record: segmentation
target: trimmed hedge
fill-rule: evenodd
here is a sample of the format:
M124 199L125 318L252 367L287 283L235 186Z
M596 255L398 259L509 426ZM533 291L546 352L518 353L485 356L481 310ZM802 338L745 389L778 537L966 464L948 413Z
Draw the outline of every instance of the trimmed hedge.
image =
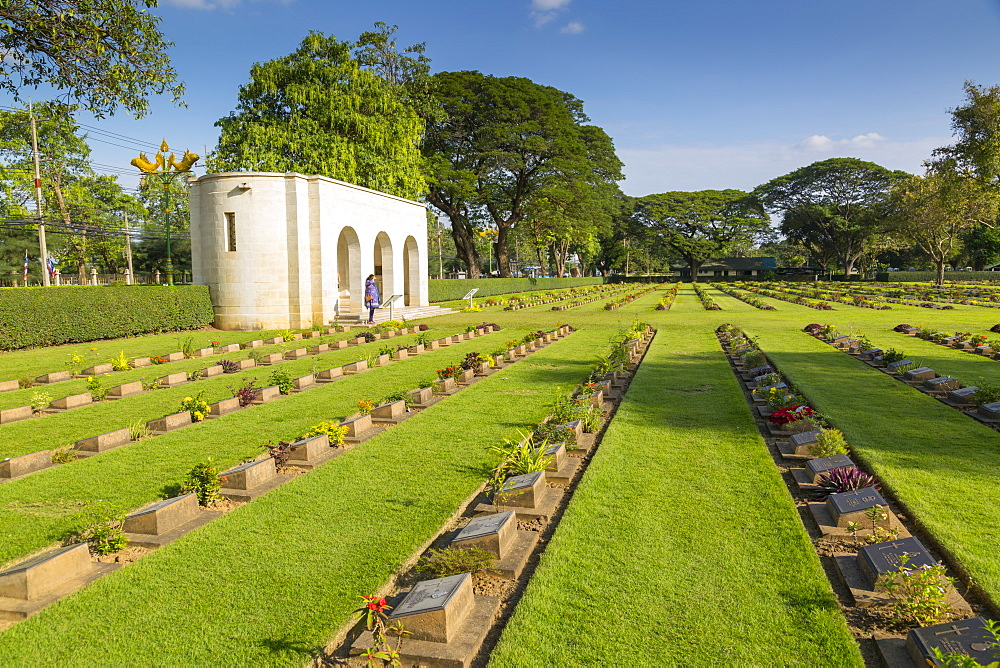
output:
M81 286L0 288L0 351L124 337L152 333L200 328L213 323L214 314L207 286L192 285L178 286Z
M936 272L932 271L901 271L899 272L882 272L876 273L876 280L880 282L935 282L937 277ZM1000 271L946 271L944 275L945 281L964 281L977 280L1000 281Z
M429 302L436 302L462 299L472 288L480 288L474 298L480 298L496 295L539 290L550 290L562 288L585 286L605 283L605 277L586 277L582 278L496 278L474 279L429 279Z

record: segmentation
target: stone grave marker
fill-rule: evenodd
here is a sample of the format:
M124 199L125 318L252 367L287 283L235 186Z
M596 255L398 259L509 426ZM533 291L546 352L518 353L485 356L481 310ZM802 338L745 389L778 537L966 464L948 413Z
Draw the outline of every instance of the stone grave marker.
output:
M373 428L372 418L370 414L365 414L345 421L339 424L348 428L348 430L345 436L345 441L356 441L365 437Z
M873 589L879 576L889 573L898 573L898 569L902 564L902 556L908 557L907 568L914 568L936 565L937 561L931 556L916 537L906 537L887 542L883 542L859 547L857 561L859 567L869 584Z
M321 459L331 446L327 434L322 434L317 436L295 442L290 447L287 460L288 465L295 466L300 466L304 464L313 465Z
M544 472L537 471L530 473L511 477L504 482L501 505L518 507L533 508L540 499L546 488Z
M228 414L236 411L240 409L239 399L234 397L234 398L225 399L209 404L209 417L216 417Z
M76 441L74 445L74 449L90 452L102 452L131 442L131 436L128 428L123 428L117 430Z
M377 406L372 410L371 417L373 422L384 422L395 423L401 420L406 413L405 401L400 400Z
M141 380L132 382L109 388L107 392L107 398L112 399L117 399L135 395L144 392Z
M419 388L409 392L408 394L412 399L412 405L420 407L429 404L433 397L433 392L432 388Z
M945 654L966 654L981 665L987 665L996 660L994 655L997 650L993 645L995 638L985 630L986 620L980 617L909 630L906 642L906 648L915 666L924 666L933 655L931 649L937 647Z
M132 360L132 364L134 368L141 368L148 367L152 365L151 358L147 357L137 357Z
M356 345L361 345L366 343L367 339L363 336L359 336L353 339L353 340Z
M865 516L865 511L877 506L882 506L888 516L891 516L888 505L878 491L871 486L863 489L828 495L826 505L832 516L837 527L844 528L852 521L861 522L865 528L870 528L870 522ZM888 518L875 524L888 529L890 525Z
M329 344L320 344L309 348L310 354L316 354L328 351L330 348Z
M113 373L113 368L110 363L106 363L93 366L82 370L80 375L89 376L95 376Z
M407 359L410 355L409 349L404 347L405 348L398 348L395 354L396 359L400 360Z
M937 377L936 371L928 367L919 367L904 372L903 376L906 381L915 382L922 382Z
M9 380L0 382L0 392L6 392L18 390L21 386L17 380Z
M292 379L293 388L300 391L307 389L316 385L316 378L312 374Z
M87 543L77 544L48 551L0 573L0 597L24 600L34 600L42 598L77 578L87 575L93 568Z
M516 356L525 356L527 352L527 349L525 345L520 345L513 349Z
M368 369L367 360L359 360L359 361L349 364L343 366L343 372L346 374L360 373Z
M264 340L254 340L245 343L244 345L247 349L251 349L264 346Z
M591 395L590 400L590 404L600 409L603 408L603 398L604 394L602 390L595 390Z
M470 340L476 336L476 334L473 330L473 332L465 332L461 337L465 340Z
M455 335L450 338L450 342L453 343L459 343L462 341L462 337L459 335Z
M225 372L221 365L216 364L202 369L202 377L209 378L221 375Z
M168 432L191 424L191 416L189 411L184 411L146 422L148 429L153 432Z
M490 366L489 362L480 362L477 366L474 371L475 375L484 376L488 375L490 372Z
M66 396L55 400L51 402L50 406L55 409L68 410L91 404L93 400L90 392L87 392L79 394Z
M557 472L566 460L567 458L565 444L563 443L558 443L547 448L545 454L551 458L551 459L545 470L551 472Z
M52 465L51 454L51 450L43 450L37 452L6 459L0 461L0 479L7 479L14 478L41 470Z
M201 348L203 349L198 349L193 352L193 357L199 358L202 357L206 357L215 354L214 348Z
M5 424L30 418L33 414L33 409L31 405L0 410L0 424Z
M391 621L401 620L412 639L443 643L449 642L456 637L462 622L473 606L472 574L465 573L457 575L419 582L415 585L398 606L387 615Z
M746 373L752 377L762 376L774 371L769 365L765 365L749 369Z
M462 385L471 383L471 382L475 376L475 371L472 369L468 369L461 372L457 379L457 383Z
M974 386L967 387L953 390L947 392L947 398L955 403L962 404L968 404L972 403L979 388Z
M987 345L980 345L975 348L975 353L982 355L991 355L994 351L991 346Z
M449 378L440 379L433 382L434 392L441 394L453 394L457 388L454 377L447 377Z
M243 464L220 474L220 478L227 478L220 493L228 498L234 498L234 500L248 500L247 495L240 492L252 492L258 488L267 486L277 478L277 472L272 458L268 458Z
M954 336L947 336L949 337L944 337L941 341L941 343L945 344L950 346L958 340L958 338Z
M946 376L939 377L933 378L924 381L924 387L931 391L940 392L960 389L960 383L957 379Z
M883 350L879 348L872 348L862 351L861 355L863 358L871 360L883 353Z
M292 360L299 359L306 356L308 353L306 348L296 348L298 349L291 350L284 353L284 359Z
M332 349L343 349L349 347L349 342L346 340L340 340L329 344Z
M226 354L240 351L240 345L236 343L228 344L215 349L215 352L219 354Z
M482 516L472 519L456 536L451 543L452 546L464 549L478 548L502 558L516 536L517 526L515 511L506 511L499 513Z
M904 359L893 362L889 362L886 366L890 370L894 371L900 367L905 366L911 365L914 363L908 359Z
M855 465L852 461L846 454L839 453L831 456L810 460L805 464L810 478L814 484L818 483L819 476L839 468L854 467Z
M157 381L159 386L168 388L176 386L187 382L187 374L184 372L177 372L158 378Z
M236 362L238 370L245 370L255 368L256 364L255 359L244 359Z
M199 506L197 496L194 492L162 500L148 506L126 517L123 528L126 533L139 534L156 536L164 534L185 524L196 518L199 513Z
M993 402L986 404L980 405L977 412L988 419L1000 419L1000 402Z
M336 367L321 371L316 374L317 381L322 382L330 382L339 378L343 377L343 369L340 367Z
M817 438L821 430L812 430L810 431L791 434L790 441L796 455L809 455L809 446L817 442Z
M173 352L166 355L160 356L167 362L176 362L185 359L184 352Z
M431 351L439 349L439 344L438 340L433 340L425 344L425 349Z
M70 380L71 376L69 371L59 371L41 375L35 378L36 381L43 384L50 384Z
M375 361L375 365L378 367L384 366L389 364L391 360L391 356L388 354L384 354L378 356Z
M322 336L321 332L317 330L310 330L312 331L305 332L303 336L307 339L316 338Z
M262 364L274 364L279 363L284 360L282 353L272 353L262 356L261 361Z
M285 342L284 341L283 337L277 336L279 337L274 337L267 339L265 339L263 343L266 345L273 345Z
M268 402L276 399L281 396L279 387L275 385L260 388L257 398L253 400L254 405Z

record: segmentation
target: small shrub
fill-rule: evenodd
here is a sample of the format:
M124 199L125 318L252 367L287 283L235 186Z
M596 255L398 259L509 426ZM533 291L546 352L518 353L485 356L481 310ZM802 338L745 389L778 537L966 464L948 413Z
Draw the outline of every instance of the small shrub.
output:
M427 331L430 327L426 324L420 324L418 327L421 332Z
M81 541L89 543L90 552L95 554L104 555L113 553L125 548L129 542L124 530L125 513L118 510L106 502L100 502L85 513L83 517L84 525L79 535Z
M358 409L362 415L370 414L375 408L375 404L373 401L366 399L362 399L358 401L357 406Z
M857 490L869 487L879 488L877 480L874 476L862 471L856 467L843 467L821 474L818 481L818 489L815 493L816 500L823 501L831 494Z
M902 333L907 331L911 329L911 325L907 324L899 324L893 328L893 331Z
M85 358L78 352L69 353L69 358L65 363L65 365L72 375L79 375L85 362Z
M398 349L397 347L389 345L384 345L379 348L378 352L378 356L389 355L390 359L394 358Z
M53 450L51 456L51 460L53 464L62 464L71 462L79 459L79 453L71 446L66 446Z
M544 471L552 460L551 456L545 454L548 442L544 440L536 445L531 438L525 437L520 441L505 440L503 445L489 447L491 451L501 456L501 463L496 467L496 472L502 472L505 476L520 475L540 471Z
M902 351L898 351L891 348L883 353L882 358L885 363L897 362L906 359L906 355Z
M585 432L590 433L594 433L598 431L602 424L602 420L603 416L602 411L595 406L590 406L588 410L581 419L581 423Z
M247 358L253 360L256 366L260 366L263 360L264 356L264 352L256 348L248 349Z
M441 578L464 573L475 573L492 568L497 558L497 556L478 547L467 549L456 547L448 547L443 549L431 549L420 561L417 566L418 572L429 578Z
M105 400L108 391L103 384L103 378L98 376L90 376L87 380L87 388L92 397L93 401L98 402Z
M293 341L295 332L290 329L285 329L277 332L277 336L279 336L286 342Z
M278 387L281 394L286 395L290 393L293 388L293 385L291 377L287 370L281 369L274 369L270 374L268 383Z
M823 329L823 325L816 323L812 323L807 325L802 330L807 333L814 334L819 331Z
M52 397L49 393L41 391L37 391L32 394L30 402L33 413L38 413L52 402Z
M188 359L193 358L195 350L193 337L190 336L184 339L178 339L178 344L185 358Z
M376 334L370 331L364 331L361 335L367 343L370 343L376 341Z
M260 389L256 387L257 379L253 378L248 379L243 378L243 385L238 387L228 386L228 389L232 392L232 396L238 399L240 407L246 407L250 405L257 399L260 394Z
M476 368L480 362L480 354L477 352L469 352L465 357L461 363L461 368L464 370L470 370Z
M463 367L456 365L452 365L441 369L435 370L439 379L456 378L463 372Z
M900 559L900 564L896 572L885 573L878 578L877 585L884 589L894 600L892 607L894 620L912 627L927 626L946 621L952 608L945 602L948 588L954 581L946 575L944 564L912 566L908 555L903 554Z
M808 446L809 451L812 456L819 458L831 456L837 454L847 454L847 445L842 433L839 429L831 428L823 428L817 436L817 442Z
M139 378L142 385L143 391L152 391L160 389L157 379L148 380L145 378Z
M283 441L279 441L276 445L269 441L265 445L269 452L269 454L272 458L276 467L282 467L286 465L291 449L292 442Z
M225 479L219 476L219 470L210 457L207 461L196 464L187 474L182 487L182 494L195 493L201 506L208 506L222 498L219 492Z
M344 444L344 439L348 431L348 427L339 425L341 424L331 421L323 421L308 430L296 440L302 440L322 435L327 435L331 447Z
M977 385L977 390L973 397L973 402L977 405L983 405L1000 401L1000 386L995 385L987 382L983 382Z
M125 355L124 350L123 350L116 356L111 358L109 362L115 371L125 371L131 369L134 365L132 360Z
M25 377L18 379L19 389L28 389L33 387L38 383L35 379L31 377Z
M223 368L223 372L227 374L238 372L240 369L240 365L236 362L229 360L225 359L221 359L218 363Z
M140 421L132 423L128 426L130 439L134 441L142 440L151 436L151 432L146 422Z
M186 397L182 400L180 410L182 411L186 410L190 412L191 418L193 422L198 422L203 421L209 412L209 404L204 398L205 390L201 390L195 397Z
M195 382L201 379L204 375L204 369L197 369L192 371L187 374L187 380L190 382Z

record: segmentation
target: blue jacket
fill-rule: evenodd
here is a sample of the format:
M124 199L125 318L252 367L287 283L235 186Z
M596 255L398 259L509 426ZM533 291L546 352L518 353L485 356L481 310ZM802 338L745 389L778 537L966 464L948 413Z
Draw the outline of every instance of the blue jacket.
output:
M365 296L367 302L367 297L371 297L372 299L370 303L377 306L380 302L380 296L375 280L369 279L366 281Z

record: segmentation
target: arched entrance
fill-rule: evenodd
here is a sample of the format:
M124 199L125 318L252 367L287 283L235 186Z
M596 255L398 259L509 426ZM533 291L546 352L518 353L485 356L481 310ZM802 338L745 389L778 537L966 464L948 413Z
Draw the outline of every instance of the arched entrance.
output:
M339 236L337 246L338 298L338 314L361 313L364 288L364 282L361 273L361 246L356 232L350 227L344 227Z
M404 282L403 291L405 306L419 305L420 295L420 262L417 242L413 236L408 236L404 242L403 257L403 274Z
M380 232L375 239L374 250L374 271L376 284L383 301L387 299L395 288L395 282L393 272L393 262L391 242L386 232Z

